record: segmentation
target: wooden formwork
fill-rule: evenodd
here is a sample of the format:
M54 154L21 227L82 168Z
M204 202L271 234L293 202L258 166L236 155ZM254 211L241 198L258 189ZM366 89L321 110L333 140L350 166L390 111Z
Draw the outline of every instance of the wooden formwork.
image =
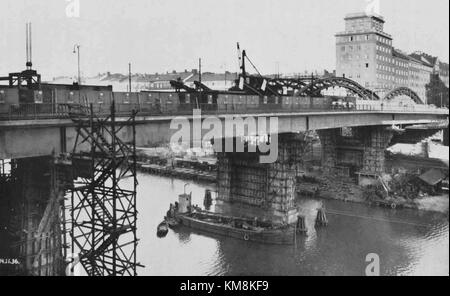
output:
M64 274L63 248L61 239L62 235L60 226L61 220L61 199L65 190L61 185L61 179L58 175L58 171L52 162L52 158L48 157L16 160L11 173L11 178L14 182L8 196L2 197L7 199L10 206L8 217L7 235L9 239L6 243L9 250L8 254L13 259L17 260L17 264L12 265L8 270L8 275L58 276Z
M295 182L298 169L302 162L302 158L305 148L304 137L299 137L296 135L280 135L278 149L278 158L274 163L266 164L259 163L259 153L218 153L218 199L227 202L237 202L261 208L265 210L274 212L279 216L288 215L295 207Z

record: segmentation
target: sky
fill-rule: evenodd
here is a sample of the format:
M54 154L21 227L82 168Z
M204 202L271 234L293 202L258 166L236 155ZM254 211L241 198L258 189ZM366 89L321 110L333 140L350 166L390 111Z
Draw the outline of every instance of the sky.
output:
M237 71L238 67L236 42L240 42L241 48L246 49L249 56L261 73L290 73L326 69L335 70L335 34L344 30L344 16L349 13L365 11L370 3L380 2L380 13L386 18L385 31L394 36L394 46L406 52L420 50L440 57L442 61L449 62L449 0L220 0L0 0L0 75L25 68L25 22L33 22L33 66L43 75L44 79L64 75L77 75L77 58L73 51L74 44L80 44L82 74L88 76L108 71L113 72L127 73L129 61L133 66L132 72L147 73L190 70L198 67L198 58L202 57L203 71L221 72L226 70ZM72 14L77 10L68 10L79 1L79 16Z

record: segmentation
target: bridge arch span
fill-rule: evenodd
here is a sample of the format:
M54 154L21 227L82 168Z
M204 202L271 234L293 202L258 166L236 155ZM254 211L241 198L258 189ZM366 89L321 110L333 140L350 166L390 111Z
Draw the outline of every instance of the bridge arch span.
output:
M424 103L421 98L417 95L417 93L410 89L406 87L399 87L389 92L383 99L389 101L394 99L397 97L402 96L406 96L410 98L417 104L424 104Z
M358 83L350 79L343 77L331 77L327 78L323 78L315 80L311 83L299 90L299 95L304 96L316 96L320 95L321 91L331 88L338 87L348 90L359 97L364 100L380 100L380 97L374 92L362 86Z

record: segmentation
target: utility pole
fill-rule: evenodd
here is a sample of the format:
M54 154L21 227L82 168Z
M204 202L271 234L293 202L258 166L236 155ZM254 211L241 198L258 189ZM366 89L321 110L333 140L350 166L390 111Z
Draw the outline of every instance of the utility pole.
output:
M132 78L131 75L131 63L129 63L129 92L132 92L131 83Z
M80 61L80 47L82 47L78 44L75 44L74 47L73 52L74 54L77 53L78 63L78 84L81 85L81 78Z
M277 77L279 80L280 76L280 62L278 61L277 60L276 65Z
M202 70L201 66L202 67L201 63L201 61L202 63L201 58L199 58L199 81L201 84L202 80Z
M199 59L199 74L200 90L200 102L202 102L202 86L201 88L202 80L202 61L200 57ZM198 97L196 101L197 106L198 110L199 108L200 110L199 103Z

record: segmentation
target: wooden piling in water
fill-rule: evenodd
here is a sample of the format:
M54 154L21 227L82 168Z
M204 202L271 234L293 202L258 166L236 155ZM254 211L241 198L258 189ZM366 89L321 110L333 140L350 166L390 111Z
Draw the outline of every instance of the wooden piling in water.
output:
M328 225L328 221L325 210L324 208L319 208L321 209L318 209L316 221L316 226L320 227L324 227Z
M306 218L303 216L298 216L297 224L296 227L296 231L297 233L306 234L307 232L306 222Z

